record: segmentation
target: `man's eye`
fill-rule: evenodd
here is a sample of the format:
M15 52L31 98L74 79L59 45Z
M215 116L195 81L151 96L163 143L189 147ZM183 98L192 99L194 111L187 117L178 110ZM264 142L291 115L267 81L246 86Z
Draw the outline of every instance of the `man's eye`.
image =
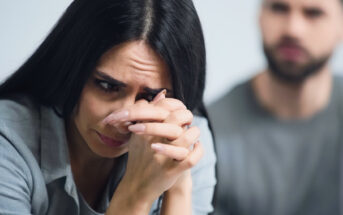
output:
M111 84L106 81L98 79L95 80L97 86L101 88L103 91L108 92L116 92L120 90L120 87L116 85Z
M321 17L324 13L322 10L318 9L308 9L304 11L305 15L310 18L316 18Z

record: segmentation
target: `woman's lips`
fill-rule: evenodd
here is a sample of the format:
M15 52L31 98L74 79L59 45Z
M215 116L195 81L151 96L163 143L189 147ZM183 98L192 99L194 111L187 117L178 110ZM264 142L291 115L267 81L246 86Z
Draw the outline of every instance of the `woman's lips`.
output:
M111 147L119 147L126 143L125 141L121 141L115 140L111 138L101 134L98 132L96 132L104 144Z

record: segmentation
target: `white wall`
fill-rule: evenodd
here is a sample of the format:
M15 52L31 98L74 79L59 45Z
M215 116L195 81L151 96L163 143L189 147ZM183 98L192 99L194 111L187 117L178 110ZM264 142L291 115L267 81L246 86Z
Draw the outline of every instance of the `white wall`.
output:
M31 1L23 0L0 0L0 80L2 80L17 69L34 51L40 44L61 15L72 0L29 0Z
M207 85L205 96L205 100L208 104L218 98L237 83L246 79L258 71L263 68L264 62L260 44L260 38L257 23L257 11L260 0L239 1L231 0L194 0L196 6L203 25L207 49L208 68ZM31 54L44 38L67 6L70 4L71 0L33 0L29 1L19 0L5 1L7 0L0 0L0 80L2 80L14 71ZM343 75L343 47L338 50L333 61L333 69Z

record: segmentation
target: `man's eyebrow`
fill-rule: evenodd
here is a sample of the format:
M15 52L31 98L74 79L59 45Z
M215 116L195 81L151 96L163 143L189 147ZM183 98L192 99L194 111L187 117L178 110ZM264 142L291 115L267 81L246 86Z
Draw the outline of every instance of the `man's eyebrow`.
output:
M289 5L285 2L281 1L269 1L271 2L266 2L266 5L275 9L275 8L278 9L289 9Z
M95 74L99 76L110 84L115 85L121 87L125 87L128 86L124 83L118 80L117 80L110 76L100 71L96 70L95 73Z

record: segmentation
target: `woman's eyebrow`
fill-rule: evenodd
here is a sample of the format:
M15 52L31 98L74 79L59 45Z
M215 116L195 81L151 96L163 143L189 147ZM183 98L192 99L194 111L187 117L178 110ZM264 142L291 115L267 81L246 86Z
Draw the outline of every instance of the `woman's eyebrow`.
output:
M97 75L104 79L106 81L110 84L115 85L121 87L125 87L128 86L124 83L118 80L117 80L110 76L104 73L97 70L95 72L96 76Z
M167 95L169 95L173 93L172 90L165 88L160 88L154 89L146 87L145 86L144 91L151 94L157 94L163 90L166 89L167 91Z

